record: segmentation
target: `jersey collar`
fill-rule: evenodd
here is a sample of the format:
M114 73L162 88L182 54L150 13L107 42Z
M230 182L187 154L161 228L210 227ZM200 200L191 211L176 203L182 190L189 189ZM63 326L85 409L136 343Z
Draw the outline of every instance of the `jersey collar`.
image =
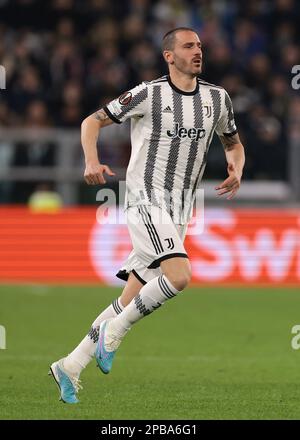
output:
M181 90L174 85L171 80L170 75L167 75L168 82L171 88L178 93L183 95L190 96L197 94L199 91L199 87L198 78L197 80L196 89L195 87L194 91L188 92Z

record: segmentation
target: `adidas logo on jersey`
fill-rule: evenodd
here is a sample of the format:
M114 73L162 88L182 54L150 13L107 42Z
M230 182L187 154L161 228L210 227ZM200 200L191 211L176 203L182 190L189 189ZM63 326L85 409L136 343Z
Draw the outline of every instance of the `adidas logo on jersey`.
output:
M163 111L163 113L173 113L172 108L171 110L170 106L167 106Z
M178 123L174 124L174 128L173 133L171 130L167 130L167 136L171 138L178 137L181 139L183 139L187 137L191 139L195 139L197 141L205 136L206 132L206 130L201 128L193 128L187 129L183 127L179 127Z

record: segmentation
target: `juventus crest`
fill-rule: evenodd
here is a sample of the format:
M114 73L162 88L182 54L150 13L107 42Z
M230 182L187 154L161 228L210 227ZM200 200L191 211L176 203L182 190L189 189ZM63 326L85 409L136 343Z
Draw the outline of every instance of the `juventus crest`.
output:
M208 105L204 105L204 111L205 109L204 116L210 118L212 115L212 106L207 104Z

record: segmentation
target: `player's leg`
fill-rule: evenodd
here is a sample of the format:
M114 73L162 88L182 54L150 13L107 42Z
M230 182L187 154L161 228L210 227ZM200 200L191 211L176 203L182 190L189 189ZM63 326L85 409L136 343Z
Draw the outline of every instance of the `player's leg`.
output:
M191 270L188 258L175 257L162 261L160 265L162 274L154 278L145 285L142 288L134 299L124 308L122 312L111 321L110 326L114 334L121 338L125 335L132 325L145 316L151 313L162 305L168 300L174 297L187 286L191 278Z
M99 328L102 321L117 316L131 301L138 293L143 285L133 273L130 273L126 284L120 297L113 301L113 303L104 310L94 321L89 332L74 350L65 358L53 363L50 368L50 371L60 389L61 396L61 400L67 403L78 403L76 395L80 388L79 379L80 374L83 370L93 358L99 336Z
M154 278L141 288L140 292L136 296L123 310L117 317L103 322L100 327L99 341L96 350L96 360L102 372L106 374L110 372L115 353L125 335L134 324L157 309L168 300L173 298L186 287L190 280L191 275L189 261L184 258L172 258L161 263L163 274ZM166 277L165 273L170 275Z
M107 319L116 317L131 301L139 292L143 285L136 277L133 273L130 273L126 284L120 297L116 299L103 311L99 315L92 324L89 332L79 344L64 360L64 367L72 374L78 376L87 365L93 359L99 335L99 329L101 322Z
M191 277L191 268L182 241L174 224L171 221L168 225L162 224L147 224L146 227L155 252L151 251L151 245L147 239L147 234L143 234L143 228L138 229L135 225L131 230L135 228L136 235L131 234L135 251L139 258L145 261L148 257L148 268L160 267L162 274L154 278L141 288L140 292L124 309L116 318L103 322L100 328L99 344L97 345L96 358L99 366L104 373L108 373L111 368L113 359L115 352L123 338L132 325L158 308L168 300L176 296L179 292L183 290L189 282ZM144 241L144 246L140 247L140 236L142 236ZM168 242L166 247L162 245L163 240ZM157 252L160 247L161 252Z
M121 326L124 325L125 329L130 327L133 323L145 316L140 309L146 308L151 312L157 308L157 303L163 304L168 299L170 299L187 286L191 278L191 267L189 259L185 257L178 257L174 255L185 252L183 242L185 237L186 227L179 225L176 228L175 236L179 241L174 248L174 254L165 255L160 263L160 270L143 268L138 265L135 271L137 277L138 275L143 280L147 280L147 284L143 282L143 287L139 292L138 296L143 305L139 308L135 306L139 299L136 296L129 304L134 307L126 307L118 319L114 319L115 325L119 322ZM124 316L132 320L126 323ZM133 314L129 310L132 308Z
M128 305L131 301L139 292L145 283L141 281L137 278L137 275L131 272L129 275L128 280L125 286L119 299L119 300L122 305L122 309Z
M176 290L181 291L188 285L191 279L191 267L189 259L185 258L180 258L176 258L168 259L161 262L160 265L161 270L164 276L171 284Z

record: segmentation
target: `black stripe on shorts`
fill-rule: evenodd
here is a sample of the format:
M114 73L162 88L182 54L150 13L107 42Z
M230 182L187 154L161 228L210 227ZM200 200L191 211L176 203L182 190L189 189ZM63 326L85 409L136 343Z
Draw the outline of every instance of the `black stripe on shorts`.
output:
M158 242L159 247L161 251L161 252L165 252L164 251L160 238L154 225L152 222L152 219L150 214L145 206L142 207L144 208L146 215L147 215L149 220L149 224L150 224L154 234Z
M141 204L141 206L137 208L142 218L149 235L150 238L154 248L157 255L164 251L161 245L160 240L158 242L157 238L159 238L155 228L153 230L153 225L149 223L149 219L147 217L147 212L145 212L144 208Z

